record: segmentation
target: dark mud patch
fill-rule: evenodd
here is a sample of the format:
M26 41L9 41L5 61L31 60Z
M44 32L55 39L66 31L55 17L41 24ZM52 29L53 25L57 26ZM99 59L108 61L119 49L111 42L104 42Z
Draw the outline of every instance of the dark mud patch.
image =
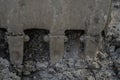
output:
M6 34L7 30L5 29L0 29L0 57L10 60L9 59L8 46L8 44L6 38Z
M40 30L42 29L38 30L40 29L32 29L28 30L25 30L25 34L29 36L30 38L30 40L29 41L24 43L24 61L29 60L38 61L40 62L43 61L41 62L45 61L49 61L50 57L49 56L49 43L44 41L44 36L49 34L49 31L45 30Z
M85 46L84 42L83 42L79 39L83 38L81 37L85 35L85 32L82 30L67 30L65 31L65 35L68 39L66 43L65 41L65 57L68 58L76 58L77 59L83 56L84 54L84 46Z

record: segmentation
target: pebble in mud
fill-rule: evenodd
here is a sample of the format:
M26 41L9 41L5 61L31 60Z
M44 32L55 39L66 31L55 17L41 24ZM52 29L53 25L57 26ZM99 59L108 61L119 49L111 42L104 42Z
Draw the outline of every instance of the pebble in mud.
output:
M39 70L43 70L47 68L48 66L48 62L44 62L44 63L37 62L36 65L36 69Z
M68 71L64 71L66 72L63 72L63 76L64 74L67 78L68 76L68 79L73 80L75 79L72 73Z
M93 63L89 65L90 68L95 69L99 69L100 67L100 65L96 62L91 62Z
M77 79L75 80L86 80L87 77L91 75L92 75L90 71L86 69L77 69L79 70L75 70L72 72L74 77Z
M102 59L102 60L107 58L108 56L108 54L107 53L103 53L99 51L97 54L98 58Z
M85 60L80 60L82 59L78 60L77 60L75 64L75 68L79 69L82 68L83 69L88 67L88 66Z
M33 61L26 61L24 66L23 69L23 74L26 75L30 75L32 71L33 72L37 70L36 69Z
M62 72L66 70L67 70L67 65L62 63L56 63L54 67L57 72Z
M86 78L88 79L86 80L94 80L96 79L92 76L90 76Z

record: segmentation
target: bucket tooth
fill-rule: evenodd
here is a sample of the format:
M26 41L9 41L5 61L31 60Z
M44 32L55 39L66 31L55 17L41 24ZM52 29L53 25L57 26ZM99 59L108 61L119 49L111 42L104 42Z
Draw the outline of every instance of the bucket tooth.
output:
M55 63L59 61L59 60L63 58L64 52L64 36L50 36L50 53L51 63Z
M12 64L18 65L22 64L23 60L23 39L24 41L23 36L7 36L9 46L10 60Z
M96 38L89 36L88 35L85 43L85 54L89 57L93 59L96 57L96 52L97 54L99 42L95 40L97 39Z

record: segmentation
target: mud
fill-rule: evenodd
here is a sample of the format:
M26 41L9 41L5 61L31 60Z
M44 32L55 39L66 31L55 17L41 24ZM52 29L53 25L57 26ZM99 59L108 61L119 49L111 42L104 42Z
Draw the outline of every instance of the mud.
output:
M21 78L20 77L15 74L17 73L10 72L9 68L10 66L10 64L6 59L0 58L0 80L21 80Z
M120 1L118 0L113 0L111 18L111 20L107 28L103 32L102 34L101 45L97 54L97 58L93 59L88 58L90 57L84 58L85 54L83 53L84 49L84 37L85 39L84 31L66 31L66 35L68 38L65 43L65 51L64 58L59 61L59 62L55 64L52 64L48 61L50 60L49 43L43 40L45 35L49 34L49 32L44 30L37 30L35 29L27 30L24 32L30 36L30 40L27 42L25 42L24 49L24 59L23 66L19 66L19 68L15 68L17 67L11 65L9 61L10 61L9 58L8 47L5 34L6 31L2 29L0 29L0 80L120 80L120 13Z

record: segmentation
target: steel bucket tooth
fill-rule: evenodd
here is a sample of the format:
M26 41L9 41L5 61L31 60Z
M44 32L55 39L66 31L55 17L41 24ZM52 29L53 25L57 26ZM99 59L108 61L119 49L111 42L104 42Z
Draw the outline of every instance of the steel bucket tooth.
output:
M23 61L23 45L24 47L23 41L24 43L23 39L24 41L23 36L7 36L9 46L10 60L12 64L21 65Z
M55 63L59 61L59 60L63 58L64 52L64 38L66 37L59 35L61 36L50 36L50 53L51 63Z

